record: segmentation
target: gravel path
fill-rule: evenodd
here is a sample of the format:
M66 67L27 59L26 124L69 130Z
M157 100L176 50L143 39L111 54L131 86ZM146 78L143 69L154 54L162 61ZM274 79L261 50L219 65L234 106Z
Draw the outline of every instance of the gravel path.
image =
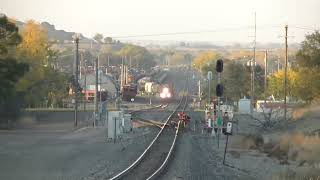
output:
M143 150L150 141L150 137L154 136L154 130L151 126L150 128L137 129L134 133L128 134L120 141L114 144L113 142L106 142L104 129L95 129L89 128L81 131L68 133L20 132L19 133L11 132L0 133L0 179L9 180L18 180L22 179L27 180L58 180L100 179L100 177L105 177L124 168L127 164L135 159Z

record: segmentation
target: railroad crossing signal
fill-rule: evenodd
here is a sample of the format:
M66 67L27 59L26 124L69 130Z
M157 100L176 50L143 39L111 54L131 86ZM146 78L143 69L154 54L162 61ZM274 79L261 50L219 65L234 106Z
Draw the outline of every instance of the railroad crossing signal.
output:
M217 84L216 89L216 94L219 98L220 97L223 95L223 86L221 84Z
M218 79L217 77L216 94L218 98L218 112L217 110L218 119L217 117L218 131L219 131L219 130L222 125L222 121L220 107L220 98L223 94L223 86L219 83L221 83L221 74L223 70L223 61L222 59L218 59L216 63L216 68ZM218 139L217 137L218 149L219 147L219 137L220 133L218 132Z

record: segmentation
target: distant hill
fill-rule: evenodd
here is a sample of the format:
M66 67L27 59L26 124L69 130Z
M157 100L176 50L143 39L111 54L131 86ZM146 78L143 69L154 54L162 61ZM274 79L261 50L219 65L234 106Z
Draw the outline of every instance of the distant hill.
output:
M73 39L73 34L74 36L75 32L69 32L62 30L57 30L54 25L51 24L47 22L43 22L42 21L41 26L47 30L48 34L48 38L51 40L58 40L59 42L72 41ZM86 37L85 37L81 34L80 33L80 38L82 42L90 42L90 39ZM16 21L16 25L20 28L18 29L22 29L25 24L25 23L20 21Z

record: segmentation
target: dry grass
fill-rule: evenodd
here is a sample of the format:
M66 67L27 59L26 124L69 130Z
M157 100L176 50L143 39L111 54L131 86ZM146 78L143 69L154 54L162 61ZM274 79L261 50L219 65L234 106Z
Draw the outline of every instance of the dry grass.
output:
M290 136L287 135L281 138L280 145L284 147L288 147L287 149L288 155L290 160L296 160L300 162L303 162L316 163L320 162L320 137L316 135L306 135L299 133L297 133Z
M252 134L248 134L246 135L239 135L232 137L232 139L230 145L231 148L241 149L248 150L258 150L264 143L263 137L260 135Z
M301 133L296 133L290 134L283 135L279 138L275 140L271 140L265 141L264 138L260 135L251 134L249 135L240 136L232 141L230 146L233 148L252 150L258 150L265 153L270 157L275 158L279 160L281 164L288 164L290 159L292 161L297 161L301 166L305 165L316 166L320 163L320 137L317 135L305 135Z
M273 175L272 180L320 180L320 170L315 168L300 168L293 170L289 170L283 171L277 174Z
M315 101L311 104L304 107L302 107L294 108L292 114L292 119L294 120L305 119L309 117L311 115L320 111L320 99L317 101Z

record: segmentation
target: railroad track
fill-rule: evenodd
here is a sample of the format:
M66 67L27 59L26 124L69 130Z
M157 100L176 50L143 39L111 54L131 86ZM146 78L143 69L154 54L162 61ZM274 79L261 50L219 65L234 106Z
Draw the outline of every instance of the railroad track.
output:
M152 141L149 145L139 157L136 161L134 161L131 165L121 172L110 179L111 180L126 179L131 180L152 179L156 179L163 171L168 163L170 158L173 153L175 147L179 132L180 122L177 123L177 127L175 128L170 125L171 120L176 116L178 110L183 111L187 108L188 96L187 94L181 98L179 103L177 107L168 117L164 123L156 137ZM184 89L188 89L186 85Z
M150 110L162 108L163 109L167 107L169 105L167 104L163 104L165 105L161 104L153 107L150 107L142 109L136 110L129 110L126 112L132 113L130 114L135 113L136 113L148 111Z

